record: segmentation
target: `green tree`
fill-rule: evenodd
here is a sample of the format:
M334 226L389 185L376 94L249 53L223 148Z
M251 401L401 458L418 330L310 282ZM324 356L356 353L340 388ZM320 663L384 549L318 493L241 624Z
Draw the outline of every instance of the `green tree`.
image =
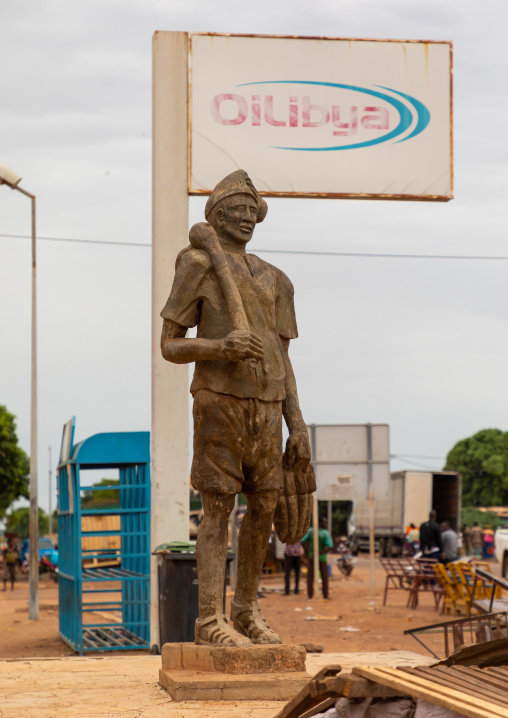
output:
M347 522L352 510L352 501L332 501L332 525L327 527L332 536L336 536L347 535ZM328 518L328 512L327 501L318 501L318 512L319 518Z
M494 530L499 526L503 524L503 522L494 512L488 511L481 511L474 507L469 506L463 508L461 514L461 521L471 527L476 522L483 528L489 526Z
M15 416L8 412L5 406L0 405L0 518L4 518L7 510L13 501L21 497L29 497L29 460L27 455L18 445L18 439L16 431Z
M30 510L28 507L24 507L13 510L7 517L6 522L6 530L9 532L13 532L17 533L20 540L22 540L29 537ZM47 535L49 526L48 517L44 510L39 507L39 536Z
M82 508L90 509L99 508L107 508L118 507L120 503L120 489L101 489L103 490L85 491L83 494L81 502ZM107 486L114 486L119 485L119 480L115 480L107 478L104 478L93 484L94 487Z
M444 470L459 471L463 478L462 494L464 506L499 506L508 504L508 432L503 432L498 429L485 429L470 437L457 442L448 454Z

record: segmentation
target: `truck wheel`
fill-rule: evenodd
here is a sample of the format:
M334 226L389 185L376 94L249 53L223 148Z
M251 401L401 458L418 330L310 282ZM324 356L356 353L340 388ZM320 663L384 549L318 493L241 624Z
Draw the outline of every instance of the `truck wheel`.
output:
M502 575L505 580L508 580L508 553L506 550L503 555L502 570Z

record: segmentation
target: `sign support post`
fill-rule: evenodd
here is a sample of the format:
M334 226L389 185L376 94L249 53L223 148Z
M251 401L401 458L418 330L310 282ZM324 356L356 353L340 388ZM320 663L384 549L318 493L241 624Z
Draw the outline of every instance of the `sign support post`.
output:
M374 504L373 477L373 470L372 463L373 459L372 442L372 424L366 424L367 434L367 454L368 486L369 514L369 543L370 565L370 593L373 598L375 594L375 527Z
M153 133L152 316L152 419L151 444L151 548L171 540L189 541L189 428L188 367L167 362L162 358L160 348L161 319L158 312L163 308L172 285L176 257L188 242L188 207L187 162L188 157L187 108L188 61L187 34L179 32L163 32L154 34L153 45ZM150 643L159 647L159 595L156 557L152 555L150 590L151 601L150 618Z

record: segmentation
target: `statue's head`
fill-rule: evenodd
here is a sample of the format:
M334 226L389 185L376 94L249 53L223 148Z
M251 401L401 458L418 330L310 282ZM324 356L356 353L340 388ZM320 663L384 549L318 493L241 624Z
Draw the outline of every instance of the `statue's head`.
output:
M251 239L256 223L263 221L267 212L267 204L259 195L252 182L244 170L239 170L232 173L219 182L208 199L205 209L205 218L214 228L220 237L231 240L240 244L245 244Z

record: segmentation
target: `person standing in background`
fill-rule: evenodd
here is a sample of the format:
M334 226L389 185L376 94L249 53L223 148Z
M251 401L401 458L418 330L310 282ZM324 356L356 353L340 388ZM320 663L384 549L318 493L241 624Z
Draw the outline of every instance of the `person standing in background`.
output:
M483 536L483 558L489 559L494 557L494 532L492 529L490 524L487 524L484 529Z
M437 514L435 510L432 510L429 514L429 520L420 526L420 548L424 554L423 558L431 558L440 561L442 550L442 544L440 528L436 521Z
M270 541L275 541L274 550L275 559L276 567L276 572L278 573L283 570L285 570L285 550L286 546L277 536L276 532L273 532Z
M464 523L462 527L463 543L465 554L467 556L473 555L472 534L471 529L468 525Z
M451 527L449 522L446 521L441 524L441 537L443 550L442 553L442 559L444 564L456 560L458 548L458 537L456 532Z
M471 541L474 554L476 558L481 558L483 551L483 545L484 541L483 536L483 531L476 521L475 521L471 530Z
M319 521L318 539L319 543L319 568L322 580L322 586L323 598L329 600L327 554L333 547L333 542L330 534L327 529L327 520L323 516ZM307 561L307 590L309 599L313 598L314 588L314 571L313 552L314 548L313 535L313 529L312 526L302 540L305 550Z
M405 539L411 555L415 553L419 550L419 540L420 538L419 533L419 529L411 522L409 532L407 532Z
M299 583L301 567L301 558L304 553L303 545L299 542L292 545L286 545L284 559L285 581L285 595L290 595L290 581L291 571L294 570L295 576L295 586L294 591L295 595L299 595Z
M14 584L16 580L16 564L18 560L19 554L13 539L12 538L8 540L7 546L2 550L3 560L3 582L4 586L3 591L7 591L7 582L10 581L11 585L11 591L14 590Z

